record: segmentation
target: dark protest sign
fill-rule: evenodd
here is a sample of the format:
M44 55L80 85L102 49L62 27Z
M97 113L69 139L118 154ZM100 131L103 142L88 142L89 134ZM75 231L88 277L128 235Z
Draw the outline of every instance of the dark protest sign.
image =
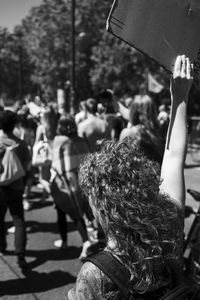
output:
M184 54L188 56L194 64L195 76L195 83L200 88L200 0L115 0L107 21L107 30L111 33L135 48L144 53L156 61L166 69L172 72L175 60L178 54Z

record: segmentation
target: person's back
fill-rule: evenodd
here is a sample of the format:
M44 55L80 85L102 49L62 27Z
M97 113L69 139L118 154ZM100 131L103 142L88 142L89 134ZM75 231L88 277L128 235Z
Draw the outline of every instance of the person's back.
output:
M12 181L12 177L14 173L10 173L11 183L7 184L8 185L3 184L0 188L0 208L1 206L0 215L0 252L5 253L7 244L6 241L5 216L8 208L12 216L15 229L15 252L17 256L18 264L21 268L25 268L27 265L25 259L26 233L24 219L23 202L24 181L24 177L20 177L19 179ZM30 166L31 160L28 148L25 142L19 139L13 135L14 128L17 122L16 114L10 111L4 111L2 118L2 128L3 132L0 138L0 159L3 159L4 155L8 149L9 146L16 146L15 150L15 154L18 159L21 163L24 170L23 171L27 172ZM13 166L15 161L11 161ZM8 164L11 162L9 160Z
M70 218L74 221L81 236L83 241L83 245L81 253L79 258L82 259L87 255L87 249L91 244L88 239L88 235L86 229L83 217L84 209L84 203L82 195L80 190L78 176L79 169L80 163L83 158L89 151L87 144L83 138L77 136L77 127L75 121L73 117L69 115L62 115L58 121L57 134L54 139L53 144L53 148L52 155L53 153L52 172L58 174L59 179L61 177L66 184L67 188L70 192L71 197L68 196L68 203L67 208L63 210L63 203L58 204L56 200L59 197L51 190L53 198L56 204L56 208L58 217L58 225L61 236L62 242L60 239L54 243L63 245L67 245L67 224L65 214L69 214ZM64 196L64 201L66 204L66 200ZM62 200L59 202L63 202Z
M78 135L81 137L85 138L90 150L90 152L94 152L96 148L96 141L100 139L106 139L110 138L110 131L109 124L104 120L103 120L95 115L97 111L97 104L95 99L88 99L85 105L88 113L87 115L87 119L78 124Z
M100 139L103 139L110 138L109 126L107 122L95 116L90 116L92 117L88 117L85 121L81 122L78 126L78 132L80 136L85 138L87 142L91 152L94 152L96 148L96 141Z
M80 165L80 162L82 159L89 151L87 144L83 138L76 136L74 136L70 138L66 136L62 135L58 135L54 138L52 155L53 153L52 167L56 169L60 172L62 173L60 169L60 155L61 147L63 152L62 155L64 156L65 160L65 164L66 171L73 171L77 172L78 169Z
M25 142L17 137L11 132L8 133L8 132L3 131L1 135L0 136L0 158L3 158L3 156L5 152L6 147L12 146L16 146L16 150L15 151L25 171L25 172L29 169L31 161L30 153L27 146ZM24 179L22 178L19 179L13 182L9 185L11 189L23 190L24 188Z

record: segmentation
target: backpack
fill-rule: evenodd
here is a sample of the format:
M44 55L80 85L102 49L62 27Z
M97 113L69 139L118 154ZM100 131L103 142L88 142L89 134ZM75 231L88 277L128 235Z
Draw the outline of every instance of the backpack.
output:
M41 140L34 144L33 147L32 152L33 150L32 159L32 165L35 167L40 167L50 166L52 162L52 150L49 142L48 141L46 133L46 131L43 127L43 140Z
M6 186L19 179L25 176L25 172L20 160L16 152L16 148L18 147L18 144L17 144L13 146L8 146L5 148L5 152L0 162L1 166L0 179L0 186Z
M52 157L51 148L48 142L42 140L38 142L33 146L33 148L32 165L36 167L43 166L50 166L52 161Z
M173 288L169 289L164 288L161 296L154 297L154 294L161 294L155 292L157 291L148 292L144 294L131 294L127 287L130 277L130 273L119 260L114 257L111 253L106 251L102 251L94 255L87 257L84 262L88 261L93 263L100 269L115 283L123 297L122 299L131 300L138 299L145 299L168 300L200 300L200 289L199 285L193 282L189 282L185 278L184 274L179 270L175 268L172 273L176 273L176 281L177 285ZM170 267L174 268L174 266L169 263Z

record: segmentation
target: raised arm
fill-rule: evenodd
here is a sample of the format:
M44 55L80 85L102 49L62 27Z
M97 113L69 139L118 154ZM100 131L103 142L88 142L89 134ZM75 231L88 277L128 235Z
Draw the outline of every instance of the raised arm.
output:
M165 149L162 165L161 172L161 178L162 182L160 187L160 191L166 193L171 197L172 201L176 202L179 206L183 208L185 203L185 191L184 170L184 166L186 154L187 144L187 105L189 92L192 84L192 77L193 73L192 66L189 60L186 56L182 55L177 57L175 64L173 76L170 89L171 91L171 113Z

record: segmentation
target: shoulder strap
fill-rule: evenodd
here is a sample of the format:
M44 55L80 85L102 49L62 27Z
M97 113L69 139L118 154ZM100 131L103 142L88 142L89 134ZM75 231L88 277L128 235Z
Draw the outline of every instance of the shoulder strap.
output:
M61 167L61 171L63 175L66 173L65 165L64 156L63 147L65 143L65 141L60 147L59 152L59 156Z
M184 297L194 294L193 296L195 297L195 292L186 285L183 284L183 285L178 286L172 289L161 297L159 300L168 300L185 299L190 299ZM196 298L190 298L193 299L198 299Z
M130 274L128 270L109 252L105 251L103 251L96 254L87 258L83 261L89 261L96 265L101 270L116 284L120 291L126 299L129 299L129 293L127 287L130 278Z

